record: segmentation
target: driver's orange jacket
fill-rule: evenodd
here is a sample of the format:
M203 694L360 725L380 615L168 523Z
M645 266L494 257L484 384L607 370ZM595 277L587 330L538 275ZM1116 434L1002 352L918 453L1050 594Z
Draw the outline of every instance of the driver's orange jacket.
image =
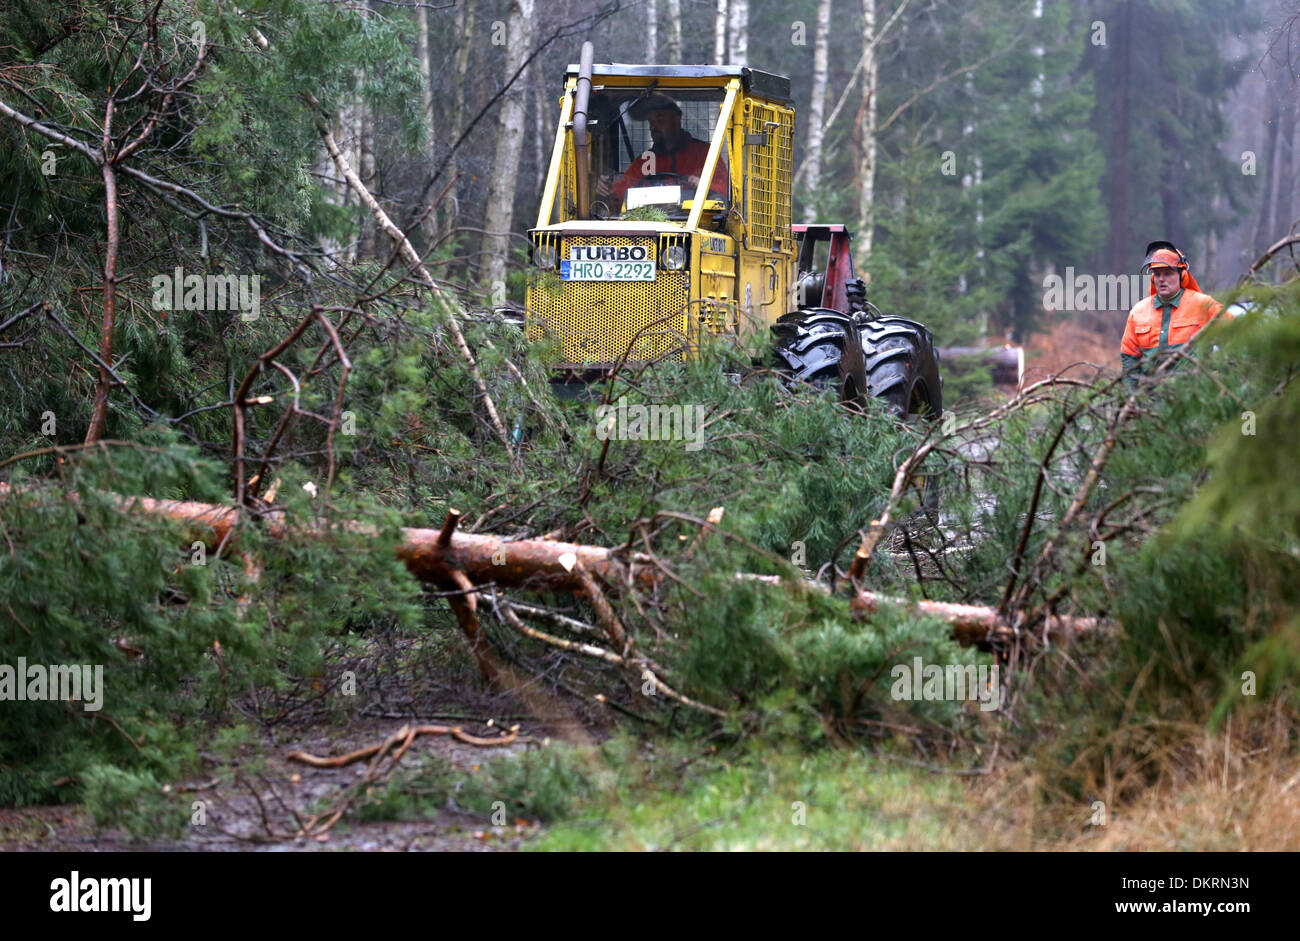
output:
M647 176L670 173L685 177L699 177L707 159L709 144L688 135L687 142L670 153L654 148L650 152L654 157L653 166L646 168L649 162L644 154L633 160L621 179L614 183L613 190L620 203L624 200L628 189ZM710 188L711 192L728 194L729 181L727 169L720 156ZM645 173L645 169L652 169L654 173Z
M1189 341L1220 312L1222 306L1212 297L1186 286L1169 302L1161 301L1153 294L1136 304L1130 312L1121 343L1121 359L1123 370L1126 374L1138 366L1144 356L1180 347Z

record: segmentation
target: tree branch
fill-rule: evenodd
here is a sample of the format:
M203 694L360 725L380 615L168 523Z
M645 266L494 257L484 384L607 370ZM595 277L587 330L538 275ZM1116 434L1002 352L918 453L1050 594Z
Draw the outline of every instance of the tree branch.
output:
M489 419L513 466L519 467L518 460L510 444L509 437L455 316L453 306L439 287L402 230L397 227L357 175L338 146L328 125L326 114L317 123L318 131L337 169L370 212L384 232L392 239L411 270L419 275L424 285L445 310L452 335L461 356L470 370L488 413ZM320 110L320 102L308 92L305 98L313 108Z

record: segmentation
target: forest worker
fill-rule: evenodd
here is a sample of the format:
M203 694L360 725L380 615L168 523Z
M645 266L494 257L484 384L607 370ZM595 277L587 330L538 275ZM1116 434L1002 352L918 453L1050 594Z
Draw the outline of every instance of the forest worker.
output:
M622 203L628 189L646 177L662 174L677 174L692 188L697 185L708 155L709 144L694 137L682 127L682 111L675 101L666 96L656 94L635 103L628 111L634 119L648 121L652 141L651 160L644 154L633 160L620 179L614 180L612 175L599 179L596 189L598 196L606 197L612 194ZM728 172L720 157L710 188L713 193L726 194L728 186Z
M1126 382L1136 386L1138 372L1142 371L1144 358L1182 347L1219 313L1222 305L1203 292L1189 270L1186 256L1169 241L1154 241L1147 246L1142 274L1150 274L1150 294L1130 310L1121 345L1121 366Z

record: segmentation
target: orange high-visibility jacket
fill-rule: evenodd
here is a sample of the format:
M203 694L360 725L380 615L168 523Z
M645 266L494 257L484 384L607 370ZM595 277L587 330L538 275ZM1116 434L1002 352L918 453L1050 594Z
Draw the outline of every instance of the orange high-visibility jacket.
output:
M1149 352L1159 352L1180 347L1189 341L1220 312L1222 305L1210 296L1185 285L1189 279L1184 275L1181 295L1177 296L1177 305L1171 308L1157 306L1159 298L1152 293L1133 307L1129 314L1121 345L1122 369L1127 373L1139 365L1142 358Z
M676 150L670 151L651 148L650 152L655 155L654 169L656 173L671 173L688 177L699 176L707 159L710 144L686 134L686 139L681 142ZM644 154L632 161L622 177L613 184L613 192L620 202L625 199L628 188L644 178ZM728 192L729 180L727 169L720 155L710 187L710 192L724 195Z

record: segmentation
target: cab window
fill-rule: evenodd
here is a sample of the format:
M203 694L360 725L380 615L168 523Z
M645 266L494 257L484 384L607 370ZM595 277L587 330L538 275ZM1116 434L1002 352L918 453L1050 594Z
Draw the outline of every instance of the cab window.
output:
M725 95L722 89L662 89L650 88L610 89L593 92L589 108L591 153L590 192L591 218L653 218L657 215L681 221L689 216ZM705 210L726 210L730 201L730 174L723 146L710 182Z

